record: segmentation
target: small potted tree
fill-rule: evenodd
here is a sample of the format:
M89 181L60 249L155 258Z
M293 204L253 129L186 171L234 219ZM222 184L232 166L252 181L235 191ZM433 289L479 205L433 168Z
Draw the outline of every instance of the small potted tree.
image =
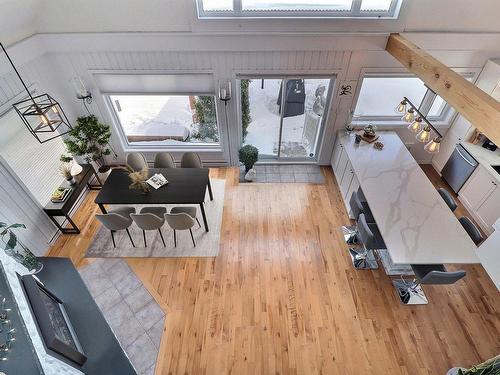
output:
M78 117L76 126L70 131L68 139L64 140L68 152L75 156L81 156L89 163L95 162L98 167L98 172L102 182L106 179L111 170L110 166L106 164L105 156L110 155L111 151L109 147L109 140L111 136L111 132L109 126L100 122L95 115Z
M241 147L239 151L239 158L240 162L244 164L245 168L245 181L253 181L256 176L256 172L253 168L254 164L258 161L258 149L254 146L250 145L246 145Z

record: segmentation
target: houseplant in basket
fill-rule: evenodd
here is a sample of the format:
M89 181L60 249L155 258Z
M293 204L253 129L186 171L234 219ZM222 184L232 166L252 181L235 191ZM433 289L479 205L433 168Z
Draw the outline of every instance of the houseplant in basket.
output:
M0 239L1 245L6 253L8 255L25 267L32 273L37 273L42 269L43 265L38 260L36 256L20 241L11 229L26 228L25 224L18 224L18 223L9 225L3 222L0 222Z
M109 141L111 136L111 132L109 126L100 122L93 114L88 116L78 117L76 124L69 134L69 138L64 141L68 152L75 156L81 156L89 163L95 162L98 167L98 172L103 179L107 178L111 170L110 166L106 165L105 156L110 155L111 151L109 147Z

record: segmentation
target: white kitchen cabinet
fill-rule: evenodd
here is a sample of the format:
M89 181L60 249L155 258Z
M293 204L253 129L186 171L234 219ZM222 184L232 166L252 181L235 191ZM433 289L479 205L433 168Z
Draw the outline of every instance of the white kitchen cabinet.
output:
M471 210L476 211L489 195L495 188L495 181L493 177L486 169L479 165L463 187L459 192L459 196L462 202Z
M343 197L345 201L348 201L347 195L349 191L349 188L354 177L354 171L350 162L348 160L340 185L340 189Z
M335 145L334 152L332 158L331 165L334 172L336 171L340 158L341 155L343 151L343 147L341 143L338 140Z
M342 149L342 151L339 158L339 162L337 164L335 170L334 168L334 173L336 177L337 181L338 184L341 185L343 176L346 169L346 167L349 161L347 153Z
M497 184L482 203L477 210L477 215L483 225L487 228L489 233L493 230L492 226L500 216L500 188Z
M461 116L458 116L455 122L445 135L441 142L440 149L439 153L434 156L432 160L432 164L438 172L441 172L444 166L453 152L457 144L469 138L469 136L473 129L470 123L466 119Z
M346 208L351 219L354 219L350 206L345 202L350 202L351 197L354 192L358 190L359 186L360 188L359 182L355 174L353 174L353 178L352 179L348 190L344 199L344 201L346 204Z

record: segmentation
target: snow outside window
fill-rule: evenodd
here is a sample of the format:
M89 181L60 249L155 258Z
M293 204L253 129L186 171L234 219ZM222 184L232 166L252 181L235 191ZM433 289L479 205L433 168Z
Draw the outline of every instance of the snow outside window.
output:
M128 144L136 146L150 146L196 144L219 144L219 133L215 103L215 97L211 95L198 96L194 95L108 95L119 124Z

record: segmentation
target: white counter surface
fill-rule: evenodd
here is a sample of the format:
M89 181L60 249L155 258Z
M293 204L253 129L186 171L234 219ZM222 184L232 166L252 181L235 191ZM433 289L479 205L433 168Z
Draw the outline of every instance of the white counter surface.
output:
M385 242L390 255L395 264L430 264L453 263L480 263L476 253L477 248L454 215L440 196L435 188L395 132L379 132L381 142L386 146L382 151L376 150L373 145L362 141L360 145L355 145L353 136L342 135L341 141L347 154Z
M471 143L467 142L461 142L461 144L488 172L496 179L500 182L500 174L494 170L491 166L494 165L500 165L500 147L494 152L484 148L479 144L475 145Z

